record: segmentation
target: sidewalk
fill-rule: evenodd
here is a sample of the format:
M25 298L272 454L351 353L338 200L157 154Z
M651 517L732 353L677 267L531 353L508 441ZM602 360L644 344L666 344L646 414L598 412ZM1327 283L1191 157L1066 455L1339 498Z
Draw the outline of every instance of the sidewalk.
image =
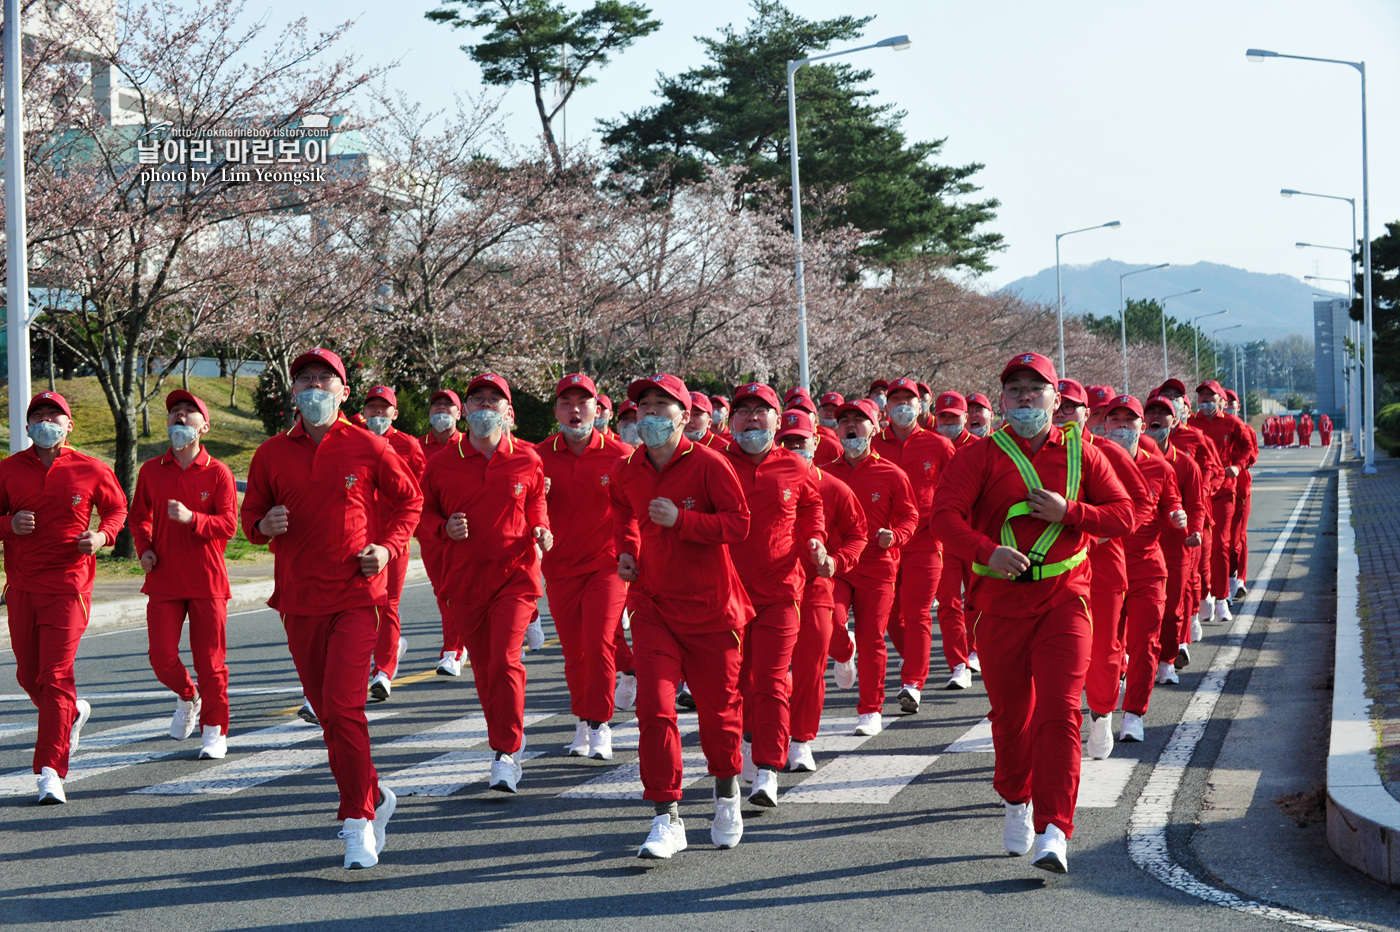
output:
M1353 471L1349 481L1360 573L1359 592L1367 691L1373 702L1371 711L1384 751L1377 763L1383 783L1392 796L1400 800L1400 460L1388 457L1376 460L1380 475L1361 478Z

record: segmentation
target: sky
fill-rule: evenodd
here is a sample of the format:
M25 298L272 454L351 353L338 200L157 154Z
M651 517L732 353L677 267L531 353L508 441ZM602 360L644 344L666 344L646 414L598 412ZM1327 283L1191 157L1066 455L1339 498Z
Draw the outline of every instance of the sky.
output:
M1297 241L1347 247L1351 234L1350 210L1344 202L1278 195L1281 188L1357 198L1357 234L1362 230L1360 79L1350 66L1284 60L1246 61L1245 48L1366 62L1372 239L1384 233L1384 221L1400 220L1400 1L1387 0L868 0L856 5L823 0L789 0L789 8L812 20L862 11L877 16L865 32L870 41L907 33L914 45L902 53L880 48L855 54L849 61L872 70L878 98L908 112L903 129L911 139L947 138L940 160L949 164L983 163L979 195L1002 202L990 227L1008 243L975 287L990 290L1055 264L1055 234L1116 220L1123 226L1061 239L1061 261L1071 266L1109 258L1146 265L1211 261L1260 272L1344 278L1348 259L1341 251L1294 248ZM372 66L400 62L386 80L430 110L452 108L455 94L482 94L479 70L459 48L472 34L430 22L418 15L437 4L417 0L290 0L271 6L249 0L249 14L267 12L271 25L301 13L318 30L355 17L344 46ZM651 0L662 28L618 56L567 108L571 143L592 134L597 121L652 104L657 72L677 73L704 61L697 37L749 19L747 0ZM506 130L516 145L529 146L540 130L530 91L521 84L505 93ZM584 9L585 0L564 0L573 9Z

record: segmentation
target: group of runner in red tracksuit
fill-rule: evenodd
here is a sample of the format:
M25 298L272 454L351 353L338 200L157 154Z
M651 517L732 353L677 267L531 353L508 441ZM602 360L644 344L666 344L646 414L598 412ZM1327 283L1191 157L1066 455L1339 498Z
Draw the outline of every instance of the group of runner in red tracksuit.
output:
M421 439L396 431L397 397L390 386L371 387L358 415L340 413L350 392L342 360L321 348L300 355L289 369L297 423L257 449L240 506L231 472L200 446L211 420L205 402L183 390L166 398L170 450L143 465L131 507L131 529L146 577L151 667L177 698L171 736L182 740L201 727L201 757L223 758L229 724L224 630L229 589L222 550L237 528L275 554L273 597L305 695L304 717L321 725L339 795L348 870L376 865L397 801L373 765L364 701L389 699L406 646L399 610L414 535L442 617L438 673L457 676L470 663L492 753L490 788L515 794L524 773L526 676L522 644L542 645L538 600L547 596L577 727L568 754L610 761L614 715L635 705L641 780L654 817L638 856L666 860L689 844L679 806L684 778L678 708L693 708L715 798L710 841L726 849L742 840L741 786L751 805L778 806L780 773L814 771L830 660L838 687L857 690L855 736L877 736L884 727L887 639L900 657L898 709L917 714L929 682L935 614L952 689L967 689L980 671L989 697L1005 849L1051 871L1065 871L1081 765L1082 695L1088 693L1090 757L1112 753L1114 711L1124 709L1118 740L1141 741L1153 686L1175 681L1204 620L1225 620L1243 584L1249 470L1258 448L1217 382L1201 383L1193 416L1181 381L1169 380L1143 400L1058 377L1049 359L1031 352L1012 358L1001 373L1000 428L992 431L994 402L903 378L875 380L864 399L745 383L726 396L692 392L673 374L633 380L610 431L611 402L585 373L565 375L553 390L559 431L534 446L516 437L510 383L491 372L429 398L430 432ZM126 517L126 501L109 468L65 444L73 413L57 393L40 393L28 409L33 447L0 463L0 517L18 678L41 712L34 762L42 802L65 802L62 780L91 708L76 696L72 661L87 618L96 550L111 543ZM179 640L188 616L196 678L179 661Z

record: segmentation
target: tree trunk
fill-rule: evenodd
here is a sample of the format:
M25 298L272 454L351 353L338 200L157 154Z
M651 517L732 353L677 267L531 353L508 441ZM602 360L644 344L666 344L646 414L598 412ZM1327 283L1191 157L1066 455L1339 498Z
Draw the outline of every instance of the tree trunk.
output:
M115 425L116 440L114 470L128 501L132 501L138 469L138 453L134 399L129 396L122 401L121 409L113 412ZM114 557L130 559L136 557L134 543L129 529L124 526L118 535L114 549Z

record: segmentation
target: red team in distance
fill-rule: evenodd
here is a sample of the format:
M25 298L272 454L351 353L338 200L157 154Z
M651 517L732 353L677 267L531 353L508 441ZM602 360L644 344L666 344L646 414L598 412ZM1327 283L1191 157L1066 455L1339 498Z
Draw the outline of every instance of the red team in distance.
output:
M360 413L341 414L350 390L338 355L315 348L291 365L298 422L258 448L240 509L229 470L200 447L211 423L205 402L183 390L167 396L170 450L142 466L130 519L145 573L152 669L177 697L171 736L182 741L201 728L200 758L223 758L229 726L224 626L229 587L221 553L237 524L274 553L274 597L306 698L303 716L321 725L339 794L347 870L376 865L397 800L373 768L364 700L387 701L406 647L399 615L410 537L417 537L443 623L437 673L456 677L469 659L494 756L490 788L514 794L524 774L526 681L523 645L543 646L537 599L546 596L561 648L576 730L568 754L610 761L613 716L635 706L644 797L655 809L639 858L670 859L690 843L679 806L684 778L676 707L694 708L714 794L709 838L720 849L741 843L743 785L751 805L778 806L780 774L811 772L831 660L837 688L855 689L856 735L875 736L884 726L889 646L899 655L898 712L917 715L930 680L960 691L980 672L989 698L1005 852L1064 873L1083 756L1081 694L1089 693L1088 754L1112 754L1114 711L1124 709L1117 741L1142 741L1153 687L1176 682L1205 623L1226 620L1246 584L1249 471L1259 449L1231 394L1209 380L1193 390L1173 378L1141 399L1059 377L1047 357L1025 352L1004 365L998 398L942 390L907 378L875 379L863 399L748 383L727 396L693 392L674 374L634 380L616 408L585 373L567 374L554 387L557 432L534 446L515 437L510 383L491 372L429 398L430 431L419 439L394 429L398 397L389 385L370 388ZM34 762L40 803L65 803L64 777L92 708L76 696L72 663L88 617L95 551L113 541L128 507L110 468L66 445L73 415L62 395L44 392L29 405L30 449L0 462L0 518L17 677L40 712ZM933 617L937 617L948 678L930 672ZM188 616L197 677L182 667L177 644ZM1291 418L1268 419L1265 445L1288 443ZM1329 444L1332 423L1323 415L1315 426ZM1305 415L1298 436L1306 446L1314 425Z

